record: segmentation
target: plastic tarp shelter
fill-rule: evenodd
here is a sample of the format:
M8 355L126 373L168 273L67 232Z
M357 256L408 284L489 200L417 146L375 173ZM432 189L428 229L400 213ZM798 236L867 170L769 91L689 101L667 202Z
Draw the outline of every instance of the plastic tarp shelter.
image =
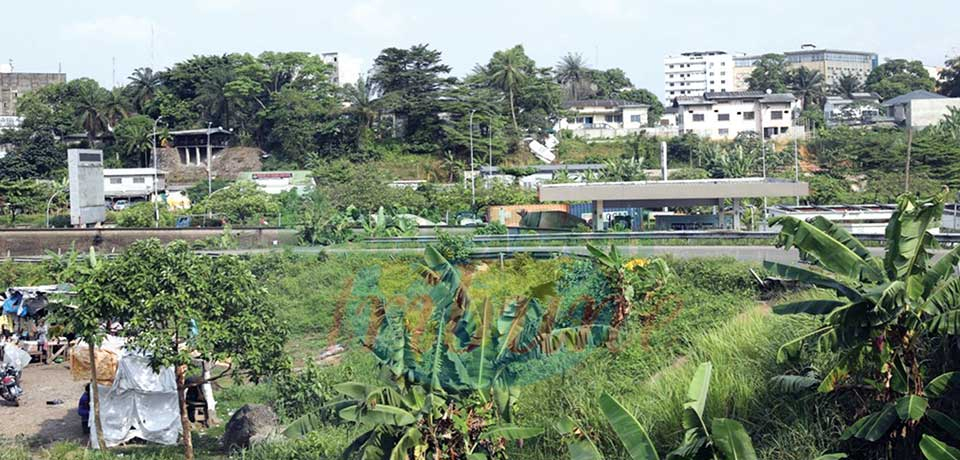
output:
M16 370L20 371L31 362L31 356L29 353L14 345L6 342L3 346L3 354L2 365L5 369L8 365L12 365Z
M116 374L112 386L99 385L100 403L100 415L103 425L104 441L109 448L137 438L150 442L166 445L176 445L182 431L179 411L179 404L174 371L172 367L162 369L160 373L156 373L149 367L149 358L143 355L125 351L119 361ZM97 447L96 422L92 414L89 420L91 446Z

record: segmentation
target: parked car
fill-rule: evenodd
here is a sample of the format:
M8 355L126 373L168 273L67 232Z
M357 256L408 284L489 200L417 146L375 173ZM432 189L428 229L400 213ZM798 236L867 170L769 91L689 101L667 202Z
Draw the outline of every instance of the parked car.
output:
M127 208L130 204L128 200L122 199L121 200L117 200L113 205L113 210L116 211L120 211Z

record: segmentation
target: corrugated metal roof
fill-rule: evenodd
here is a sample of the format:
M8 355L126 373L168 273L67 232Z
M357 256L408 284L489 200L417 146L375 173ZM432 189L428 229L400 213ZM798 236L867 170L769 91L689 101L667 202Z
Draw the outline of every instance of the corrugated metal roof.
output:
M649 107L649 105L617 99L589 99L587 100L575 100L567 101L562 104L564 108L579 107Z
M942 99L946 98L946 96L924 90L916 90L890 99L882 103L882 106L892 106L906 103L913 100Z

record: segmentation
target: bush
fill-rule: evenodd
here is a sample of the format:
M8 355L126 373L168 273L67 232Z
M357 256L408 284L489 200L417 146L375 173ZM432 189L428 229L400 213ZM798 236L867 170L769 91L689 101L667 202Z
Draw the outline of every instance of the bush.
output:
M670 260L669 265L683 281L699 286L709 286L713 289L724 292L737 293L747 291L752 292L758 289L756 281L750 272L751 268L758 268L730 257L723 257L721 258L699 258Z
M308 433L302 438L289 440L281 439L257 445L242 452L241 458L248 460L320 460L338 458L348 446L356 435L356 428L349 426L331 426Z
M502 223L498 222L491 222L484 226L479 228L475 233L477 235L504 235L508 234L508 229L506 225Z
M305 369L298 372L291 371L276 378L275 382L277 398L274 405L277 412L281 419L288 422L301 416L315 411L322 406L334 396L336 392L332 389L331 383L324 372L315 364L309 361Z
M197 206L197 213L207 213L222 216L230 223L241 224L250 222L260 218L276 218L280 209L278 203L269 195L259 189L253 182L241 181L209 196Z
M130 228L146 228L155 226L155 215L154 204L151 202L141 202L124 209L116 213L116 222L119 227ZM160 223L160 227L173 227L176 223L176 216L168 210L165 205L158 204Z
M468 261L472 252L473 244L473 233L462 235L455 235L438 229L437 234L438 242L436 247L440 254L450 262L454 264L461 264Z

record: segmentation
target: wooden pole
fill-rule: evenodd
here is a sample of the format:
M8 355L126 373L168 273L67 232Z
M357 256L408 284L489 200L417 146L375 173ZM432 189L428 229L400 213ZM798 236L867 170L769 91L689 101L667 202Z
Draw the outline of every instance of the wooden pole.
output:
M910 189L910 170L912 142L912 138L913 134L912 127L908 126L907 131L907 150L906 154L905 177L905 193L909 193Z
M92 338L88 338L87 341L90 364L90 374L91 396L93 404L93 414L95 423L95 427L99 450L106 450L106 448L100 416L100 404L98 383L97 379L96 356Z

